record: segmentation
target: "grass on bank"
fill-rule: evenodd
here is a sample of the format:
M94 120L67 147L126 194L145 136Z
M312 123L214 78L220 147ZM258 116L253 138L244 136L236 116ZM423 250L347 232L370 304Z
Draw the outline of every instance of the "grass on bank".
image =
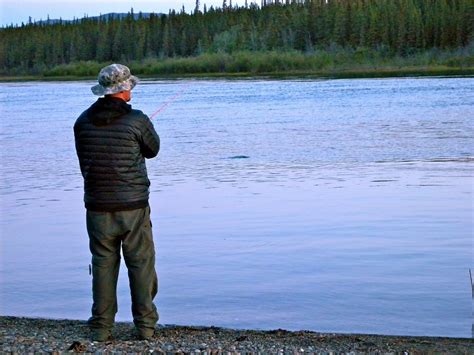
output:
M405 56L391 55L382 50L373 50L365 48L349 49L338 48L325 50L317 50L310 53L304 53L296 51L279 52L275 51L259 52L244 51L232 53L205 53L195 57L155 58L148 58L142 61L119 61L129 66L133 73L142 77L189 76L221 76L296 75L345 76L349 77L358 76L390 76L419 74L426 75L474 74L474 43L466 47L451 51L445 51L434 49ZM45 68L38 73L40 77L52 79L75 77L95 77L101 68L109 64L92 61L84 61L59 65L49 69ZM2 78L13 78L27 74L17 71L13 71Z

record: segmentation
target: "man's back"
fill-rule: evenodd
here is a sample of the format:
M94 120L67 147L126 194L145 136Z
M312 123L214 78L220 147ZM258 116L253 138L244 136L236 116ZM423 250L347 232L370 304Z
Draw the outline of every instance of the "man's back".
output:
M84 199L86 208L90 210L109 211L127 210L145 207L148 203L149 187L150 183L147 176L145 158L153 158L158 154L160 141L148 117L138 110L134 110L121 99L105 97L100 99L80 115L74 126L76 148L84 181Z

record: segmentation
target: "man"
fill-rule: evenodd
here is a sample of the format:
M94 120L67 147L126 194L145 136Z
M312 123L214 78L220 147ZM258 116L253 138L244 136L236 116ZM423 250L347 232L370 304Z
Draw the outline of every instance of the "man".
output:
M98 341L110 340L117 307L116 290L120 264L120 248L122 250L128 272L132 302L132 314L139 339L150 339L153 335L158 316L153 300L157 292L157 278L155 270L155 255L148 200L150 183L147 174L145 158L154 158L158 153L161 142L149 118L142 112L134 109L127 103L131 98L131 91L137 83L137 78L131 75L129 68L119 64L112 64L102 69L98 76L98 85L91 87L92 93L101 97L89 108L80 115L74 126L76 149L84 182L84 200L87 211L87 228L92 256L92 288L93 298L92 315L88 322L93 340Z

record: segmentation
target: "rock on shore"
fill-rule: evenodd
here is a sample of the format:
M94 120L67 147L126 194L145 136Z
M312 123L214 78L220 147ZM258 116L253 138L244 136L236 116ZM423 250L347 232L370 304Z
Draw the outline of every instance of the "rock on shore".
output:
M122 353L155 353L180 354L187 353L212 355L210 354L282 353L286 354L307 353L415 353L429 353L474 354L474 339L428 337L418 337L320 333L307 331L292 332L279 329L270 331L238 330L213 327L159 326L152 341L140 341L135 337L132 323L117 322L113 334L115 340L102 343L89 341L89 329L85 321L69 320L58 320L12 317L2 316L0 320L0 353L21 353L44 352L52 353L77 352L99 353L103 352Z

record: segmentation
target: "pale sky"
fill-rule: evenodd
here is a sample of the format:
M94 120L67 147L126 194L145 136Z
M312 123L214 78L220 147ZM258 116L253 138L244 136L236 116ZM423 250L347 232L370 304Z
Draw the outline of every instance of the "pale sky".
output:
M84 14L91 16L113 12L127 12L133 7L135 13L141 12L168 13L170 9L180 10L184 4L187 13L195 8L195 0L179 0L175 1L171 0L0 0L0 26L8 25L12 23L16 24L27 23L30 15L35 20L46 19L48 15L52 19L57 19L61 18L66 20L84 17ZM222 7L222 0L200 0L201 11L205 2L208 8L212 5ZM246 0L234 0L233 4L243 5Z

